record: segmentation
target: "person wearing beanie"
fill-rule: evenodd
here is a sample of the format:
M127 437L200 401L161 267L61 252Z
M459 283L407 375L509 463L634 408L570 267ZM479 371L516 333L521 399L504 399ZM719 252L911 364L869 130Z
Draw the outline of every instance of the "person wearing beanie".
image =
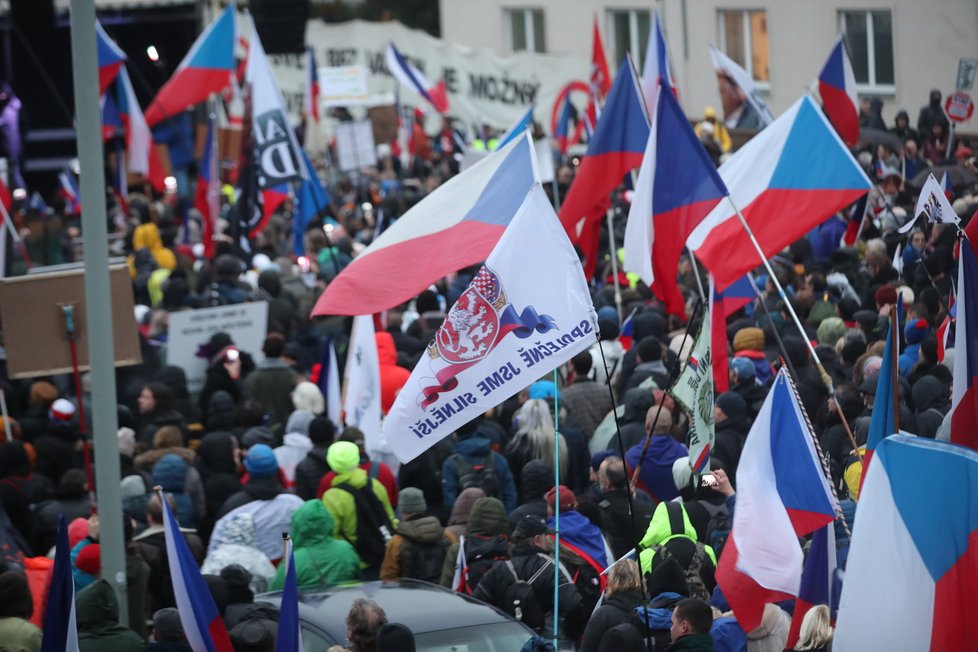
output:
M358 501L353 492L371 492L382 507L392 527L396 528L398 523L384 486L378 479L368 476L367 471L360 467L361 453L360 448L354 443L346 441L339 441L332 444L327 451L326 459L332 471L336 474L332 481L331 486L322 496L322 501L335 520L337 534L357 548ZM361 568L364 579L379 577L380 563L372 564L361 558ZM368 498L364 497L358 502L365 503Z
M747 438L751 423L750 408L741 394L735 391L729 391L719 395L714 404L715 429L714 444L712 457L721 463L730 478L734 479L742 450Z
M903 352L899 357L899 372L901 376L905 378L909 376L914 366L920 359L920 352L921 344L931 332L929 325L924 319L909 320L904 327L904 336L907 344Z
M470 594L474 591L484 575L494 566L503 562L510 557L509 534L511 530L507 518L507 513L501 501L491 497L484 497L476 500L469 515L464 542L464 557L469 562L466 571L461 579L462 587L452 585L460 543L453 544L447 551L440 581L442 586Z
M274 620L263 618L247 618L235 625L228 634L235 652L274 652L276 646L277 624Z
M338 439L341 441L354 443L358 447L360 456L360 468L367 472L369 477L377 479L386 490L388 501L395 510L398 505L398 480L389 466L384 462L371 460L365 449L365 435L360 429L352 426L344 429ZM321 478L317 490L317 497L321 498L328 489L332 487L336 476L336 472L328 468L326 475Z
M658 572L670 573L670 567L679 566L680 576L684 576L687 570L695 561L700 567L699 575L707 594L693 597L707 598L717 584L714 577L716 566L716 556L712 548L697 541L697 532L684 505L679 501L662 502L657 506L647 529L639 544L640 548L639 559L643 575L652 574L650 581L653 587L661 582ZM662 588L652 592L655 596ZM694 587L687 587L688 594Z
M179 611L175 608L163 608L153 614L153 641L144 648L144 652L191 652L180 618Z
M282 558L281 532L288 530L292 514L304 502L296 495L287 493L281 482L277 461L272 449L267 444L256 444L249 449L244 462L248 477L241 490L228 498L220 508L210 542L209 552L223 541L223 529L234 510L243 509L253 514L258 535L257 547L273 561Z
M292 489L295 485L295 469L299 462L303 460L312 449L313 444L308 435L309 426L315 415L309 411L296 409L289 417L285 427L285 432L282 445L274 449L274 453L285 480L287 488Z
M819 344L829 346L835 349L838 340L844 336L846 331L846 326L843 320L838 317L829 317L821 322L817 330L816 337Z
M774 372L764 353L765 337L762 329L755 327L749 327L738 330L735 334L733 340L734 357L748 358L755 366L755 377L757 382L763 385L773 378Z
M380 572L380 580L391 580L399 578L410 578L435 583L439 582L447 550L459 540L443 527L435 516L426 515L427 507L422 490L412 487L401 489L399 501L400 522L394 535L388 543Z
M336 535L334 517L320 500L312 499L304 503L292 516L290 533L293 540L296 577L299 590L311 590L360 579L360 558L352 545ZM280 590L284 586L286 565L280 564L269 590Z
M143 639L132 630L119 624L119 604L114 590L107 580L100 579L85 588L78 591L75 598L77 631L78 635L78 648L80 652L129 652L142 649Z
M767 395L767 389L756 381L756 367L750 359L743 357L734 357L729 364L729 385L730 391L737 393L743 398L749 409L751 418L756 417Z
M327 416L317 416L308 424L308 434L312 447L301 461L295 466L295 493L306 501L317 497L317 489L322 479L330 470L326 457L327 448L333 443L336 432L334 424Z
M874 296L877 312L885 306L889 305L891 306L897 304L897 293L895 288L890 285L883 285L875 291Z
M414 636L410 629L405 625L398 623L387 623L378 630L377 637L377 650L382 651L387 650L401 652L415 652L416 648Z
M37 457L35 468L36 472L47 477L52 482L57 483L69 468L84 468L84 462L80 449L76 447L80 434L75 414L75 406L67 399L56 399L51 402L44 412L40 434L30 441L34 447Z
M0 574L0 648L14 652L37 652L41 649L42 633L40 628L29 621L34 611L34 606L28 580L18 572L8 571Z

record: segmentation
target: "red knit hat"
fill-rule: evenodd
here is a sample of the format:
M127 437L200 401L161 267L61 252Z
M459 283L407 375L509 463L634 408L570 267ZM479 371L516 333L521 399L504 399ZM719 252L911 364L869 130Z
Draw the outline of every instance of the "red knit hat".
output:
M94 576L98 577L100 573L100 545L93 543L82 548L79 552L76 558L75 564L78 569Z
M572 491L564 485L560 485L559 487L551 488L544 498L552 511L556 512L555 504L556 496L559 494L560 513L575 509L577 505L576 497Z

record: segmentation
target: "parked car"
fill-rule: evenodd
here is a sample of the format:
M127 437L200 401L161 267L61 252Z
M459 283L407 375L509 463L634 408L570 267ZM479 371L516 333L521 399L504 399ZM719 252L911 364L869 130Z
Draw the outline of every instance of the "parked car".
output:
M347 645L345 618L354 600L364 597L376 601L385 611L389 621L404 624L414 633L418 652L515 652L533 635L533 631L503 612L469 596L456 593L443 587L416 580L402 579L391 582L368 582L331 587L320 591L299 592L299 616L304 652L322 652L332 645ZM255 601L265 601L279 606L281 591L257 596Z

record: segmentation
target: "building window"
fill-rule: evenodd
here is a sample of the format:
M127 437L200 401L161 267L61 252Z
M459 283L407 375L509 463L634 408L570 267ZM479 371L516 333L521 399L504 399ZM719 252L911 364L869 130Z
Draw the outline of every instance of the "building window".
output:
M893 91L895 83L892 24L892 16L889 10L860 11L840 11L840 28L845 37L857 85L857 91Z
M546 52L544 21L544 14L542 9L507 9L505 12L507 16L507 23L510 35L510 48L512 52L526 51L542 53Z
M634 10L608 10L608 22L610 26L610 41L613 45L613 60L608 63L613 72L620 65L629 51L638 70L642 70L643 62L650 33L651 18L649 10L641 9Z
M720 34L720 49L746 70L761 88L767 88L770 80L769 61L768 32L765 10L735 10L719 12Z

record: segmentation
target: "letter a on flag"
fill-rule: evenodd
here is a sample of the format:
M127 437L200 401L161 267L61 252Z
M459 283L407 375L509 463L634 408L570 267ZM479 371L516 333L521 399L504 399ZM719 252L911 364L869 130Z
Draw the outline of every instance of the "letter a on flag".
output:
M509 226L471 283L453 306L392 406L384 425L385 439L399 459L405 464L479 414L499 404L596 342L596 317L581 264L539 183L534 184Z
M702 320L696 336L685 367L668 391L680 406L690 416L690 426L687 438L690 469L698 476L708 469L714 441L714 410L711 341L711 330L706 324L708 320Z

